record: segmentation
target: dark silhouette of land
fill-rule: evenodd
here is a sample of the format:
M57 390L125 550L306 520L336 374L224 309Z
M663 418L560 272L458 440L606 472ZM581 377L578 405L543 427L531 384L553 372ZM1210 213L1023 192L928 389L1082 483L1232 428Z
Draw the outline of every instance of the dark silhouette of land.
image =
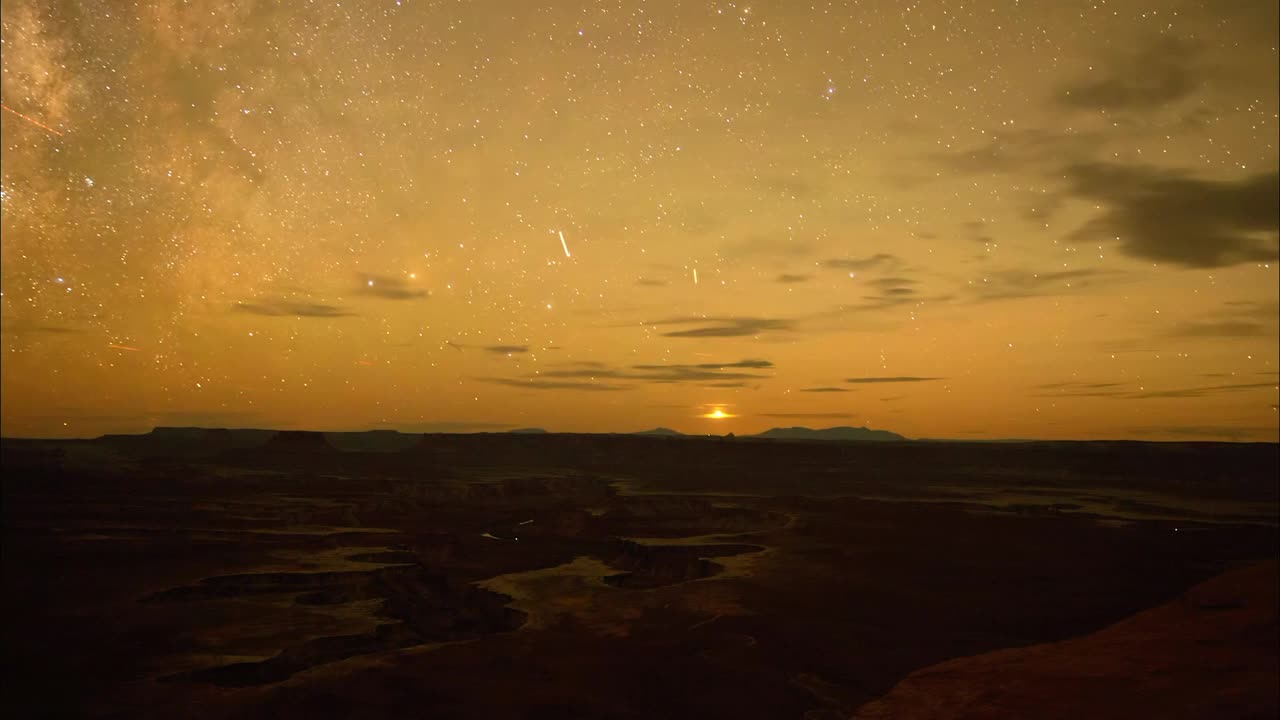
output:
M1152 708L1161 717L1275 717L1277 710L1277 444L1083 442L975 443L910 441L862 428L767 433L767 437L698 437L663 430L617 436L518 432L465 435L164 428L148 434L83 441L3 440L6 717L368 718L645 718L1130 717Z

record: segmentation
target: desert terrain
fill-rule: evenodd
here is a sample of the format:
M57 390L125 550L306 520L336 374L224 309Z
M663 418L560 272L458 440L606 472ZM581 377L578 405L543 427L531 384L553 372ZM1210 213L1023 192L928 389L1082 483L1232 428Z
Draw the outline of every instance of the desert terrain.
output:
M3 441L6 717L169 718L696 718L1129 717L1147 707L1163 717L1274 717L1277 711L1276 555L1280 449L1274 444L826 442L630 435L322 433L161 429L146 435L71 441Z

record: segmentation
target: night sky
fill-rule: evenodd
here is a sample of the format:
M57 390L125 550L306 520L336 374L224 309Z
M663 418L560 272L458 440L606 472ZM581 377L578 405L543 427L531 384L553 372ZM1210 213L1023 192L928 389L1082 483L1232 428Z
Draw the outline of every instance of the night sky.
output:
M344 430L489 431L535 426L557 431L636 431L661 425L687 432L748 434L774 426L869 425L913 437L1276 440L1280 231L1278 22L1276 0L1031 2L429 2L418 0L3 3L3 431L6 436L90 436L176 425Z

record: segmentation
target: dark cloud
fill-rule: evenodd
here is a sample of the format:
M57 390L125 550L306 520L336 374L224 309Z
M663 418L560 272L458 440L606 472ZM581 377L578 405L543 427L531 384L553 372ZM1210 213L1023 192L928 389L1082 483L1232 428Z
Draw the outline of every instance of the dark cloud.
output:
M1225 320L1227 321L1212 321L1183 323L1175 327L1168 335L1175 337L1255 337L1275 334L1276 330L1274 326L1270 326L1254 322Z
M894 376L886 376L884 377L864 377L846 378L844 382L855 384L896 383L904 383L923 382L946 379L939 377Z
M504 355L524 353L529 352L529 346L525 345L495 345L493 346L487 346L483 349L491 353Z
M515 388L535 390L574 390L608 392L630 390L629 386L587 382L559 381L548 381L529 379L495 378L479 378L483 381Z
M1241 263L1271 261L1280 258L1280 173L1272 171L1228 181L1194 179L1179 171L1150 168L1138 168L1102 163L1075 164L1066 169L1070 193L1103 206L1103 213L1071 235L1076 241L1097 241L1119 239L1121 252L1136 258L1198 268L1222 267Z
M642 277L637 280L637 285L649 287L666 287L670 284L667 281L659 279L647 278Z
M343 307L316 303L303 303L280 300L261 300L253 303L236 303L231 310L235 312L241 312L264 316L280 316L326 318L347 317L356 315Z
M1116 272L1093 269L1066 270L1040 273L1016 269L992 272L973 282L971 289L977 302L1059 295L1075 290L1079 290L1094 284L1101 278L1118 276Z
M394 300L410 300L424 298L428 294L425 290L415 289L404 279L392 276L370 275L360 275L359 280L359 285L355 291L359 294Z
M666 337L691 338L726 337L740 337L751 336L770 331L785 331L791 329L792 323L786 319L746 317L687 317L656 321L649 324L658 325L682 325L699 324L703 326L683 330L679 330L662 333Z
M884 402L891 402L906 398L905 397L907 396L901 395L897 396L891 396L879 398L879 401Z
M634 365L627 369L616 369L598 365L557 368L541 372L539 377L562 378L600 378L618 380L639 381L664 384L669 383L698 382L714 381L718 382L769 379L769 375L740 371L770 369L774 367L771 361L756 359L747 359L730 363L676 364L653 365Z
M848 388L834 387L816 387L812 388L804 388L800 390L800 392L818 393L841 393L854 392Z
M577 367L575 368L553 369L541 371L536 377L557 378L583 378L594 379L598 378L613 379L628 378L624 371L605 367Z
M899 277L872 279L865 283L866 289L875 294L863 295L860 302L853 304L843 304L811 316L814 319L828 319L845 317L851 315L888 310L907 305L917 305L947 302L954 298L950 295L920 297L914 288L905 286L916 284L911 280Z
M1129 111L1150 111L1181 99L1195 90L1202 80L1199 74L1196 47L1186 40L1169 36L1160 36L1127 53L1117 54L1100 63L1091 76L1063 86L1057 98L1063 105L1086 110Z
M777 275L776 279L777 282L785 284L793 284L806 282L813 278L811 275L799 274L792 274L785 273Z
M827 268L850 271L860 271L897 263L899 258L891 254L879 253L863 258L828 259L821 262L822 266Z

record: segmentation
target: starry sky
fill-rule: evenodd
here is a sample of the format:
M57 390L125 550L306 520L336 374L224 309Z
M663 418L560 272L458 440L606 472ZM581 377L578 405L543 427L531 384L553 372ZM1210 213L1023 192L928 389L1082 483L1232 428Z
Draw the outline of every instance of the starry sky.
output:
M558 431L636 431L660 425L691 433L755 433L773 426L875 426L913 437L1276 441L1280 235L1278 17L1275 0L721 2L716 0L463 2L412 0L65 2L4 1L2 12L2 432L7 436L90 436L170 425L432 432L496 431L533 426Z

